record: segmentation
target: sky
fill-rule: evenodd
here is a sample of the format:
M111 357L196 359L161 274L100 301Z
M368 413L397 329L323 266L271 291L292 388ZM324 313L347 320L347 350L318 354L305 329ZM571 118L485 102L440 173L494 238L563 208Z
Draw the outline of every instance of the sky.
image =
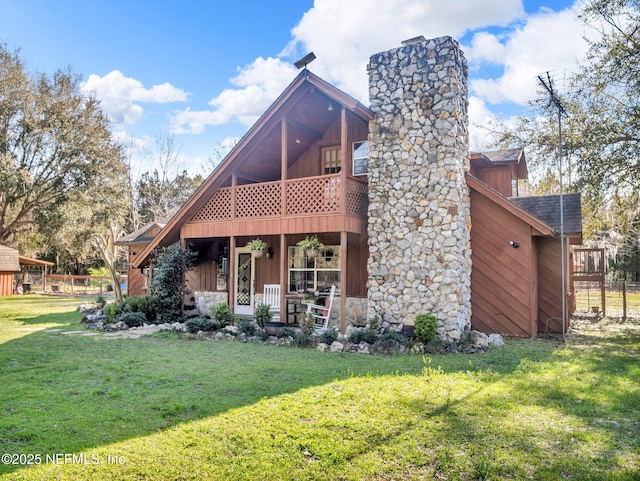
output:
M156 168L159 143L171 137L179 157L179 167L207 175L211 164L242 136L296 76L295 61L313 50L317 58L308 69L369 106L366 66L370 55L400 46L402 40L422 35L428 39L449 34L460 42L469 66L470 149L483 150L491 140L485 127L498 120L506 123L515 116L532 114L530 102L539 97L537 76L549 72L559 83L574 72L588 51L585 38L593 34L577 17L582 0L124 0L0 0L0 41L11 50L17 49L31 72L49 73L68 67L82 78L82 90L96 95L111 120L113 133L127 146L138 174Z

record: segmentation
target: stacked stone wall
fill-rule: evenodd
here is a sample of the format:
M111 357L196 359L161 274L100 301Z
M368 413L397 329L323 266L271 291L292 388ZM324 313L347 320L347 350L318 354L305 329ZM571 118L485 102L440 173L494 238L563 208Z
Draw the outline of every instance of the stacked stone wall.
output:
M470 203L464 172L468 170L467 69L466 61L456 41L448 36L414 43L372 56L369 63L370 99L374 117L370 124L369 201L368 318L379 315L385 328L399 331L404 323L411 324L419 313L432 313L438 318L438 336L444 340L458 340L470 325L471 314L470 293L471 262L470 239Z

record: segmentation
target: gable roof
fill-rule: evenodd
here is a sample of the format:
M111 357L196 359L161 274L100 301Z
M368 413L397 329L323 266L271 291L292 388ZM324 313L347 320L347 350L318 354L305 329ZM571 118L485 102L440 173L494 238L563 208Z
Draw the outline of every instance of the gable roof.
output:
M545 196L513 197L511 201L553 227L556 231L560 231L560 195L547 195ZM582 234L581 196L580 193L563 194L564 234Z
M483 163L484 167L488 167L512 164L515 165L515 170L516 174L519 179L526 179L528 176L528 172L523 148L519 147L517 148L507 149L484 152L474 152L470 153L470 158L471 162Z
M532 227L539 235L557 237L557 231L543 220L532 214L532 213L516 204L511 199L504 196L499 192L470 174L466 173L466 179L467 185L472 189L483 195Z
M0 272L9 272L7 271L20 272L19 255L18 250L10 248L4 245L0 245Z
M261 182L280 179L280 143L284 138L287 143L286 147L290 160L295 160L317 137L320 132L331 124L340 114L341 109L332 107L334 102L359 117L368 120L374 118L371 110L352 97L305 69L297 76L241 139L160 232L143 250L134 262L134 268L145 264L150 255L156 247L169 245L179 240L181 226L192 218L213 195L235 173L239 178ZM313 125L305 125L301 116L308 117L309 111L314 112ZM283 137L280 126L287 115L287 135ZM277 146L277 152L267 150L273 145ZM264 159L277 159L279 162L269 162Z
M145 225L136 231L133 232L122 237L116 241L116 245L127 245L135 243L144 243L149 242L156 236L150 235L146 235L149 231L155 227L161 228L162 230L171 218L170 216L168 217L164 217L157 220L149 223Z

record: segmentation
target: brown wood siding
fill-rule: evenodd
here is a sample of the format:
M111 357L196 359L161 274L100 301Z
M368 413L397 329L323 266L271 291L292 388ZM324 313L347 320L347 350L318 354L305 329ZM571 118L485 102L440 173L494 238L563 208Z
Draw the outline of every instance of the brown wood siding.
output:
M475 176L483 182L507 197L512 197L512 168L508 165L504 165L506 166L482 168L477 170Z
M145 287L145 278L139 269L133 269L129 267L128 271L127 290L127 295L132 296L137 296L146 294L147 290ZM146 243L136 243L128 245L128 254L129 256L128 261L130 267L134 262L147 245ZM158 230L160 229L155 226L149 230L156 232L152 235L156 235Z
M472 267L471 287L472 291L472 327L483 332L516 337L530 337L535 334L532 330L532 288L532 258L534 254L530 226L477 192L471 190L471 203L472 227L471 231ZM520 247L516 249L509 244L511 240L519 243Z
M207 259L202 261L194 268L187 272L186 276L185 276L188 288L192 291L216 291L217 264L211 260Z
M322 147L333 146L338 146L341 142L340 119L337 119L323 134L321 139L313 144L299 157L292 162L288 169L287 175L289 179L301 178L322 175L321 162L320 154ZM343 166L347 164L351 167L352 157L352 143L358 141L367 140L368 136L368 123L360 119L350 112L347 112L347 152L342 155ZM362 180L366 179L366 175L357 177ZM347 173L352 172L349 166Z
M539 298L538 333L552 332L557 333L562 331L562 285L560 249L560 238L538 238L537 241L539 252L538 262L539 280Z
M239 236L261 236L283 234L334 232L345 231L355 233L366 233L366 219L350 215L345 216L338 214L328 214L324 215L301 216L277 218L223 221L203 223L187 223L181 227L181 238L201 238Z
M348 234L348 255L346 292L347 296L358 297L367 297L367 292L366 284L368 278L367 267L368 249L367 236L363 234L364 235Z
M127 292L127 296L138 296L143 295L147 293L147 289L145 287L145 278L139 269L129 269L128 272L127 285L128 283Z
M9 296L13 294L14 272L0 272L0 296Z

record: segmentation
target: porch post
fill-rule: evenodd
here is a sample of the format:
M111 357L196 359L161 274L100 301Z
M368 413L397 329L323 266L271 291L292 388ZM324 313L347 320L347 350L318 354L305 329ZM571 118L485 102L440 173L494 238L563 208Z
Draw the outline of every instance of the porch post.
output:
M340 258L341 262L340 279L341 283L340 298L340 318L339 325L341 334L345 334L347 326L346 311L347 283L347 259L348 251L347 247L348 237L346 230L341 232L340 249Z
M288 290L287 288L288 282L288 254L286 234L282 233L280 235L280 309L280 322L284 322L288 324L288 319L286 299L285 296Z
M230 310L233 312L235 299L235 272L236 268L235 264L236 236L230 236L229 260L228 263L229 265L227 287L228 285L228 302Z
M343 216L347 214L346 198L347 200L347 175L350 174L351 166L349 162L347 162L349 155L348 156L347 133L347 111L345 106L342 106L341 113L341 141L342 163L340 178L340 182L341 186L340 191L340 211Z
M286 119L283 118L281 122L281 179L280 183L281 193L281 210L280 214L283 218L286 214L286 204L287 200L286 195L286 185L287 175L288 155L287 147L288 137L288 132Z

